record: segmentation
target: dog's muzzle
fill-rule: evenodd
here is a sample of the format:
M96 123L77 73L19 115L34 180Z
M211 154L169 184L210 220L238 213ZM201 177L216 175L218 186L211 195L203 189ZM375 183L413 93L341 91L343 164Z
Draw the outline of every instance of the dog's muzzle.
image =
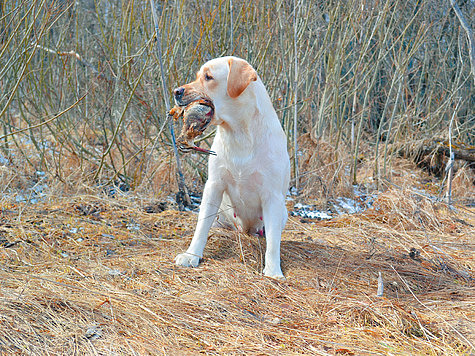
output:
M185 88L183 87L178 87L173 90L174 97L175 103L179 106L184 106L187 104L183 102L183 97L185 92Z

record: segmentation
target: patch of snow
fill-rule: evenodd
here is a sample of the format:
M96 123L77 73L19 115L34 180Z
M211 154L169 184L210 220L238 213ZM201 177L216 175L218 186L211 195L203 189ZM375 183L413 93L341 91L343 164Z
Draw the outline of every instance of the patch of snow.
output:
M317 209L315 205L307 205L300 203L295 204L293 210L289 213L293 216L299 216L303 218L320 220L329 219L342 214L351 214L360 213L372 207L372 206L377 195L366 193L364 187L357 186L353 186L353 190L354 198L343 197L339 197L329 203L332 209L322 210Z
M318 211L314 205L307 205L300 203L298 203L294 205L294 209L290 212L291 216L299 216L303 218L322 220L327 219L331 219L332 217L329 211Z
M336 203L332 203L332 204L334 208L338 213L338 214L342 214L346 213L348 214L352 214L364 211L366 209L362 207L353 199L344 197L340 197L336 199Z

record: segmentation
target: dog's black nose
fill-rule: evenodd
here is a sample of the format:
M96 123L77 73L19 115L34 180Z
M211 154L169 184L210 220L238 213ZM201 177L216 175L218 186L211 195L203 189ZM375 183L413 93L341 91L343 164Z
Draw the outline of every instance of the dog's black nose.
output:
M183 96L185 89L184 87L180 87L173 90L175 98L179 99L180 98Z

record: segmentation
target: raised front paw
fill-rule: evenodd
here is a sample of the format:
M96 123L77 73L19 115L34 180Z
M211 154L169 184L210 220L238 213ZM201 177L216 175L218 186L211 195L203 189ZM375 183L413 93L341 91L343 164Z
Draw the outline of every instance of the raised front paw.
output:
M198 255L190 254L185 252L180 254L175 257L175 263L177 266L190 267L198 267L198 266L200 262L200 258Z

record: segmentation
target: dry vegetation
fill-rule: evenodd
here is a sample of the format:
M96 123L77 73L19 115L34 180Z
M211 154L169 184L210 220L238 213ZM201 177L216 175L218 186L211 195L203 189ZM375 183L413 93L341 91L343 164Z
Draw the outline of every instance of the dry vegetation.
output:
M71 0L1 1L0 7L0 354L64 355L153 354L343 354L473 354L475 341L475 199L473 158L475 141L474 79L470 71L469 44L449 1L355 0L343 1L156 1L165 78L170 88L162 88L149 1ZM203 264L197 269L175 268L172 259L188 245L198 215L180 210L170 197L177 191L174 160L163 94L170 95L172 86L189 81L200 64L212 57L230 54L243 57L256 67L268 89L289 140L293 168L292 187L298 185L300 194L288 202L289 211L297 200L324 207L338 196L352 197L354 182L378 196L371 210L322 222L290 217L283 236L282 254L285 283L262 277L264 239L219 229L212 231ZM199 192L206 177L206 156L186 155L182 160L188 190ZM452 207L444 203L447 184L447 151L462 148L466 156L456 156L452 185ZM458 1L468 24L475 24L474 1ZM379 272L384 283L383 297L377 296ZM211 131L202 146L212 141Z
M311 223L291 217L284 233L282 247L283 269L288 281L280 282L262 277L264 241L260 238L218 229L213 229L201 268L185 269L174 266L172 258L189 243L197 215L168 208L129 197L78 196L74 198L48 199L35 205L7 204L2 205L0 264L0 352L26 354L310 354L471 354L475 340L474 255L475 211L460 209L455 212L412 191L393 188L379 195L372 209L358 215L345 215L331 221ZM376 296L380 272L384 282L383 297Z

